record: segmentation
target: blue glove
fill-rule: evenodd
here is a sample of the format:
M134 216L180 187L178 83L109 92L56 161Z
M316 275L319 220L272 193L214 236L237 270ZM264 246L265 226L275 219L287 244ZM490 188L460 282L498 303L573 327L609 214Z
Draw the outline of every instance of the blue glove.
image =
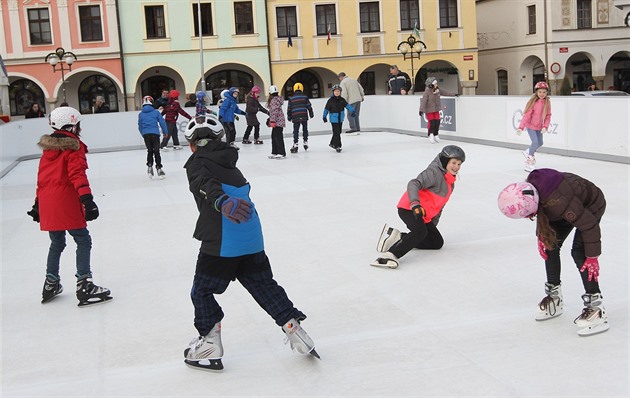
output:
M328 121L326 117L323 117L323 122L325 123L329 122Z
M233 222L238 224L249 221L252 217L252 211L250 202L239 198L231 197L227 197L221 206L221 213L229 220Z

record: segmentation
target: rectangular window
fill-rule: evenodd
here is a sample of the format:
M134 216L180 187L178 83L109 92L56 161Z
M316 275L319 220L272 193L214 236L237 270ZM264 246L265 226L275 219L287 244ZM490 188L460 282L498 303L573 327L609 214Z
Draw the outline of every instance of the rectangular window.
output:
M592 26L591 20L592 22L591 0L577 0L577 29L590 29Z
M103 41L102 24L100 6L96 5L91 5L89 6L79 6L79 12L81 36L81 42L99 41Z
M297 35L297 25L296 8L297 7L293 6L288 7L276 7L277 31L278 37L296 37Z
M375 93L375 73L373 72L362 72L359 77L359 81L361 85L364 89L364 94L367 95L374 95Z
M48 8L35 8L33 9L28 9L28 19L29 27L30 43L34 45L43 44L51 44L52 42L50 18Z
M506 70L500 70L498 71L497 72L497 79L498 95L508 95L508 74Z
M164 6L145 6L145 15L146 31L147 39L153 39L166 38L165 17L164 10Z
M248 1L246 2L234 2L235 24L235 30L236 34L254 34L253 14L252 1Z
M362 33L371 32L380 32L379 2L375 2L370 2L360 3L360 28Z
M535 34L536 32L536 6L534 5L529 5L531 6L527 6L528 22L528 34Z
M458 26L457 13L457 0L439 0L440 22L440 28L453 28Z
M417 0L400 0L400 14L401 30L412 30L416 24L419 30L420 27L419 18L419 8Z
M200 3L201 13L201 26L202 36L212 36L213 32L212 15L211 4L207 3ZM192 4L193 16L194 36L199 37L198 5L198 4Z
M316 5L316 13L317 35L320 36L327 36L329 29L331 34L337 34L335 4L328 4L326 5Z

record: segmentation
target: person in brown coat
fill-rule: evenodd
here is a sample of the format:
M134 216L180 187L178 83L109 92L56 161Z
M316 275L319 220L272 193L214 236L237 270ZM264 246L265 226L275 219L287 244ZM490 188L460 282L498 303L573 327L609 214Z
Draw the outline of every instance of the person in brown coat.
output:
M428 126L428 136L431 143L440 143L439 135L439 128L441 121L440 113L441 107L440 95L451 96L460 96L456 93L452 93L438 87L438 80L434 77L429 77L425 82L426 88L420 101L419 116L422 118L425 113Z
M544 168L530 172L525 183L511 184L502 191L499 197L499 206L504 214L512 218L536 218L537 224L538 250L540 255L545 261L547 280L545 287L546 295L539 304L539 310L536 320L541 321L557 317L563 313L563 301L560 276L561 272L560 250L564 242L573 229L575 230L571 251L571 255L580 273L585 292L582 296L584 307L583 311L573 322L580 328L578 334L582 337L604 332L609 328L607 315L602 302L603 297L598 283L599 267L598 257L601 253L601 235L600 222L606 209L606 202L603 192L592 182L575 174ZM513 189L515 185L519 188Z

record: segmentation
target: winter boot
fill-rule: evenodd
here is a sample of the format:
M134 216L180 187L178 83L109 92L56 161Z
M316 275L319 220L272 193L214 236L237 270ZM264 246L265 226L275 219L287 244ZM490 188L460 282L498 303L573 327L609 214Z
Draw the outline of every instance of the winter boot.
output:
M166 175L162 168L157 168L157 174L160 179L164 179Z
M286 335L285 345L289 341L292 351L305 355L309 353L315 357L320 358L318 354L315 350L314 343L303 328L301 327L299 322L294 318L286 323L282 328Z
M95 285L92 281L91 275L78 278L77 282L76 295L79 302L78 306L81 307L95 304L108 301L112 299L110 290L106 288Z
M295 142L290 150L291 153L297 153L299 148L299 146L297 142Z
M399 264L398 262L398 258L390 252L386 252L379 256L376 260L369 265L384 268L389 268L393 269L397 268Z
M221 359L224 353L221 340L221 323L216 323L209 333L205 336L198 336L191 341L188 348L184 350L185 362L188 366L195 368L212 371L219 371L223 369L223 365Z
M384 253L387 252L392 245L401 239L401 235L400 231L385 224L382 231L377 244L377 251Z
M148 166L147 173L149 178L152 179L154 176L153 168L152 165L150 166Z
M560 285L555 286L549 283L545 283L545 291L546 295L538 305L539 311L535 318L538 321L544 321L561 315L563 311L563 299Z
M581 329L577 332L579 336L588 336L604 332L609 329L608 319L605 308L602 303L602 296L600 292L595 294L586 294L582 295L583 302L585 307L580 315L573 322Z
M60 280L48 275L46 278L43 288L42 295L42 299L41 303L43 304L48 302L55 298L58 295L63 292L63 287L60 283Z

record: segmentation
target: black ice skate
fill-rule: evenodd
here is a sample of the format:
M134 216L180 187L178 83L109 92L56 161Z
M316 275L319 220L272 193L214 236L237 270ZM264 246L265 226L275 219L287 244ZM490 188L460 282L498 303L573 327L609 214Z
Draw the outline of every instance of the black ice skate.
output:
M308 150L309 147L308 142L309 141L305 140L303 142L303 147L305 151Z
M56 280L48 276L45 281L42 293L42 299L41 303L43 304L51 301L58 295L63 292L63 287L60 283L60 280Z
M93 284L91 276L86 277L83 277L77 280L77 286L76 295L79 302L78 307L83 307L108 301L114 298L110 296L111 293L109 289Z
M153 179L154 175L153 167L152 166L148 166L147 173L149 178L152 179Z
M321 359L319 355L315 350L314 342L312 340L296 319L292 319L281 328L286 334L285 344L290 343L291 348L293 351L303 355L310 354L319 359Z
M157 174L160 179L165 179L166 177L166 175L162 168L157 168Z
M290 150L291 153L297 153L299 148L299 146L297 142L296 143L295 142Z
M342 152L342 148L340 147L336 147L335 149L337 153L338 153Z
M223 350L221 339L221 324L217 323L206 336L199 336L195 338L190 342L189 347L184 350L185 364L193 368L209 371L220 371L224 369L222 362Z

